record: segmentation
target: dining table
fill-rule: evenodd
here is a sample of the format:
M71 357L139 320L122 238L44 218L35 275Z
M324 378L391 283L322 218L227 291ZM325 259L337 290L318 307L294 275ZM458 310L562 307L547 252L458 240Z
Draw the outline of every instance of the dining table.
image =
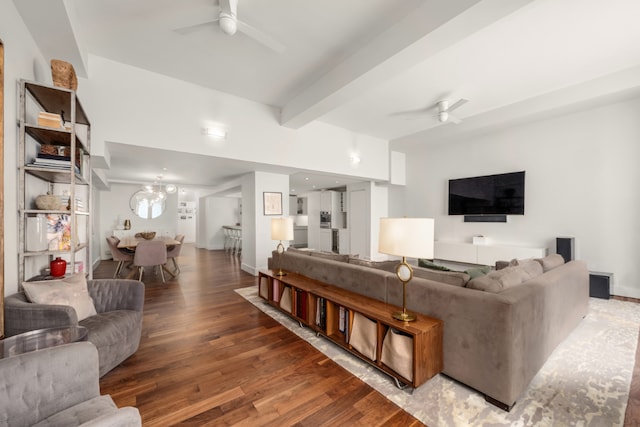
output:
M139 237L123 237L118 243L117 247L120 249L125 249L134 250L141 241L145 241L146 239ZM172 237L158 236L150 240L163 241L167 247L173 246L182 244L181 242L176 240ZM162 265L162 269L169 274L173 279L177 276L167 268L166 264ZM137 270L133 269L126 278L129 279L133 278Z

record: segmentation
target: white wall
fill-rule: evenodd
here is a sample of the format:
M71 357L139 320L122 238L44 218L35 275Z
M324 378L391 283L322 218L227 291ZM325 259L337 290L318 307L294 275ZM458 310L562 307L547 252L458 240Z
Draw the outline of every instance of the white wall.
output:
M555 237L575 236L579 258L587 261L590 271L614 272L613 294L638 298L640 294L637 261L640 250L640 170L638 163L640 156L640 100L636 99L534 123L459 141L448 141L438 145L426 144L407 152L407 186L405 190L405 208L408 216L425 216L435 218L435 239L462 241L470 241L473 235L481 234L488 237L491 242L549 248L550 253L555 253ZM447 216L447 179L516 171L526 170L525 216L508 216L508 223L464 223L461 216Z
M102 259L108 259L106 237L111 236L118 223L118 218L122 221L129 219L131 223L131 235L143 231L156 231L157 235L175 236L177 229L178 194L167 194L165 213L154 219L143 219L134 215L129 206L129 202L133 193L141 189L141 185L133 184L112 184L110 191L94 192L94 198L98 197L101 210L99 214L99 231L92 236L100 242L100 253Z
M235 225L238 219L239 202L238 198L228 197L206 197L201 199L200 205L201 207L199 214L198 247L205 248L211 250L219 250L224 248L224 233L222 227L224 225Z
M242 269L252 274L257 274L258 270L267 268L267 260L271 253L277 246L277 242L271 239L271 219L279 216L272 216L264 215L263 204L263 192L282 192L282 216L288 216L289 210L289 180L288 175L260 172L255 172L243 176L242 185L242 233L243 237L242 244ZM283 242L286 248L288 243Z
M17 207L17 167L16 163L18 138L17 119L17 106L18 100L17 83L19 79L37 80L51 82L51 78L48 64L40 53L11 1L1 1L0 6L0 38L4 45L4 194L4 283L5 295L17 292L18 288L18 253L17 232L18 228Z

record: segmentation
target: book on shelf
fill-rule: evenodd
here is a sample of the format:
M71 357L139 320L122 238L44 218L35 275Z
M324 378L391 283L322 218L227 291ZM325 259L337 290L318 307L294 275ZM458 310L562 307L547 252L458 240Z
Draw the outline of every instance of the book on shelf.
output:
M340 332L344 333L345 331L345 317L346 311L345 307L341 306L339 308L339 319L338 328Z
M273 292L272 293L273 297L273 301L277 303L278 302L280 301L280 281L274 278L272 284L273 288Z
M64 128L64 123L62 119L61 115L53 113L43 112L39 112L38 117L38 125L45 127L57 128L59 129Z
M316 301L316 325L322 329L326 329L326 299L319 297Z
M307 319L307 292L302 290L296 289L296 315L300 318Z
M71 244L70 215L64 214L49 214L47 217L47 232L48 250L54 251L61 250L70 250Z

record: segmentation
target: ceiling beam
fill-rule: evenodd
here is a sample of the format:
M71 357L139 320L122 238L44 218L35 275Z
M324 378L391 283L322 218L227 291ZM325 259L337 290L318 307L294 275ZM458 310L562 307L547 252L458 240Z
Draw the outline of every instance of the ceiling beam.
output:
M535 0L460 0L455 2L443 0L429 0L390 27L366 45L290 100L282 109L280 124L295 130L316 119L360 94L386 81L391 77L427 59L435 54Z

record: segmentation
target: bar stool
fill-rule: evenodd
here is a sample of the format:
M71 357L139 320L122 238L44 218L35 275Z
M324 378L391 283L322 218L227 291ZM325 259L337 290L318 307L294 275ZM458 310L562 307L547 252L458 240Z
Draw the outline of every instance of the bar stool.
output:
M233 241L231 233L231 229L225 226L223 226L224 239L223 248L226 252L228 252L232 246Z
M235 255L239 255L241 253L242 247L242 239L241 230L237 229L232 229L233 251L232 251Z

